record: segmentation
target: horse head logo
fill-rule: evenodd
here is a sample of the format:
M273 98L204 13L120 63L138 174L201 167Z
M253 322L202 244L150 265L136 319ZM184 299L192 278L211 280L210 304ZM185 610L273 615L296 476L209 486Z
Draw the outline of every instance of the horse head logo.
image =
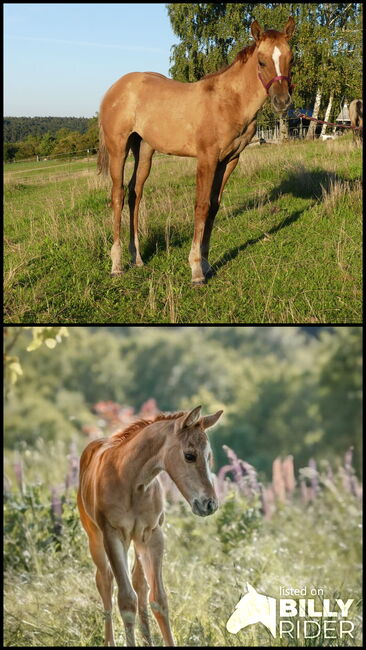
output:
M226 627L229 632L235 634L244 627L256 623L260 622L266 626L275 638L276 633L276 599L259 594L249 583L246 583L247 592L240 600L236 606L234 611L227 622Z

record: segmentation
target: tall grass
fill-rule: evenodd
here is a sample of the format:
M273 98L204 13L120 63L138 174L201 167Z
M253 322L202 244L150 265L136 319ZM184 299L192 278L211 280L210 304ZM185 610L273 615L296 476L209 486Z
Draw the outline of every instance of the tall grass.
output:
M221 474L221 506L214 516L202 519L193 515L185 503L175 500L166 503L164 577L169 600L172 627L178 646L204 646L358 645L362 644L360 603L361 583L361 511L359 494L354 494L350 480L354 478L349 452L344 467L330 473L329 466L318 471L313 465L303 471L301 481L312 491L310 499L304 499L298 486L293 486L290 466L277 463L271 486L274 490L275 508L266 516L255 471L229 451L229 461L226 471ZM94 581L95 568L90 558L86 537L80 525L75 502L75 448L68 454L61 444L44 446L40 441L35 452L26 446L16 455L7 456L4 529L5 535L5 646L95 646L103 644L102 606ZM261 593L279 598L281 586L323 589L325 598L354 599L348 618L355 624L354 637L327 639L322 635L315 639L271 637L264 625L252 625L233 636L226 629L226 622L244 591L247 581ZM124 632L115 601L114 618L117 645L124 645ZM153 640L155 645L161 645L161 635L153 621ZM280 475L292 489L282 493ZM68 475L67 488L62 481ZM320 606L320 598L316 597L316 606Z

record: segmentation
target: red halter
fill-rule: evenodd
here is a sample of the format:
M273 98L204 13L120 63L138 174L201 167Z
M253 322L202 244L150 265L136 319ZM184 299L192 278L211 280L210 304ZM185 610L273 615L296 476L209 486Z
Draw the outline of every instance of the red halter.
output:
M261 74L258 71L258 76L268 94L269 89L273 82L274 82L281 79L287 80L290 94L292 93L294 87L291 83L291 77L289 76L280 75L273 78L266 84L265 83L262 78Z

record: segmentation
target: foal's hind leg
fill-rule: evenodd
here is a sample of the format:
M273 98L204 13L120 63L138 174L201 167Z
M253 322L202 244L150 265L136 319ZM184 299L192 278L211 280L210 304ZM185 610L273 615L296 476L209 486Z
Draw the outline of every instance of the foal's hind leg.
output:
M89 538L89 544L90 550L93 560L97 567L96 578L97 587L103 601L105 622L105 646L113 646L115 645L113 633L112 616L112 604L113 582L113 574L106 555L101 534L97 537L91 536Z
M81 521L88 535L90 551L94 562L97 568L96 577L96 584L104 605L105 627L105 646L115 646L113 633L112 614L113 574L105 551L101 532L95 525L86 513L79 492L77 498Z
M150 145L139 137L137 137L131 141L131 148L135 158L135 165L133 174L129 184L129 193L128 200L130 212L130 240L129 249L132 256L132 261L138 266L142 266L143 262L140 255L138 236L138 212L144 184L150 172L151 166L151 162L154 150Z
M124 166L128 151L128 137L124 138L121 142L109 142L106 136L106 142L109 153L110 165L110 173L112 180L112 192L111 201L114 215L113 244L111 250L112 267L111 272L112 275L118 275L122 274L121 264L120 260L121 256L120 237L121 214L124 202L123 174L124 170Z

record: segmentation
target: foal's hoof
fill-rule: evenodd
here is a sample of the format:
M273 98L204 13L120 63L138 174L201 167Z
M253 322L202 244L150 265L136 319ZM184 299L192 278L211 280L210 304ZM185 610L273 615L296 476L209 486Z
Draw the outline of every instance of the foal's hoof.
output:
M193 287L200 287L205 285L206 284L206 280L204 278L203 280L193 281L191 283Z
M122 271L114 271L113 273L112 271L110 275L113 276L122 276Z

